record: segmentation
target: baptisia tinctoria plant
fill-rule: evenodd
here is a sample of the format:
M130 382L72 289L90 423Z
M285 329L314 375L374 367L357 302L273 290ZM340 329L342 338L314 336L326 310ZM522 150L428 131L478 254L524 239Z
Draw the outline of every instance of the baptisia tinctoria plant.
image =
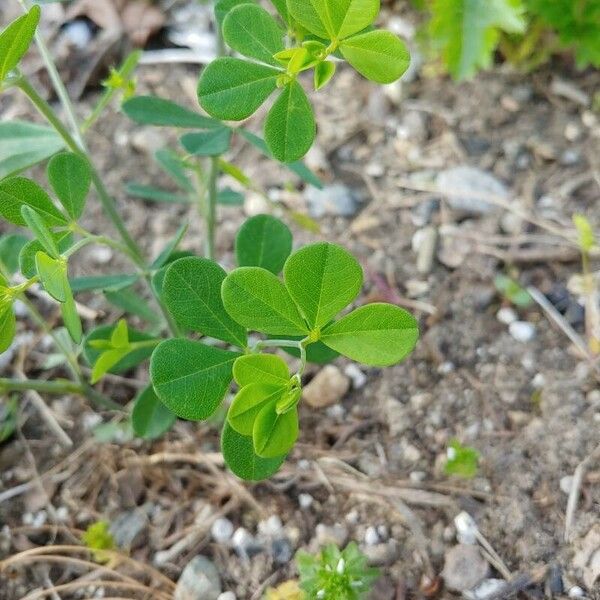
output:
M64 123L17 67L34 37L41 10L37 4L0 33L0 90L16 88L26 95L51 127L18 121L0 123L0 216L28 233L11 233L0 238L0 352L11 347L17 328L14 305L20 299L34 321L52 340L60 357L47 362L68 372L70 380L0 379L0 393L32 389L46 393L79 393L113 410L123 409L93 386L109 374L123 374L150 359L150 384L136 397L130 418L135 434L152 440L167 431L178 417L198 421L213 416L236 382L222 433L222 452L231 469L243 479L265 479L279 468L299 435L298 412L305 366L310 361L323 363L342 355L370 366L389 366L402 360L413 349L419 333L414 317L395 305L380 303L357 306L364 276L358 262L342 247L320 241L292 252L292 233L282 221L265 214L250 219L240 228L235 243L236 268L229 273L213 260L216 203L240 199L232 190L219 189L219 175L227 175L246 185L250 179L225 158L236 133L264 154L277 159L309 184L320 183L300 160L313 142L316 127L312 109L304 90L304 72L313 71L314 88L324 87L343 58L367 78L383 83L398 79L409 63L403 43L392 34L372 27L380 7L376 0L276 0L276 16L255 3L221 0L216 3L217 26L230 50L245 57L222 56L203 69L198 88L199 103L209 116L150 95L130 98L134 84L131 75L140 54L133 54L108 78L106 91L83 125L77 122L73 108L41 37L36 42L66 116ZM169 150L158 151L156 158L189 199L198 195L206 220L205 258L178 249L187 229L185 222L158 255L148 260L126 226L87 149L86 138L105 107L120 93L126 114L139 123L188 129L181 139L185 156ZM89 244L103 244L124 255L132 265L126 272L73 278L71 258ZM124 315L118 322L85 331L76 297L81 292L99 292ZM92 188L120 239L86 230L80 223ZM245 120L274 92L278 93L265 119L264 140L246 128L223 122ZM56 329L41 315L29 293L40 288L60 307L63 327ZM48 190L20 174L29 167L45 161ZM173 200L142 187L147 199ZM145 325L140 330L130 326L131 316ZM275 350L285 350L293 357L285 361ZM210 160L209 174L205 177L203 160ZM198 175L199 186L191 185L191 175ZM80 359L90 365L89 376Z

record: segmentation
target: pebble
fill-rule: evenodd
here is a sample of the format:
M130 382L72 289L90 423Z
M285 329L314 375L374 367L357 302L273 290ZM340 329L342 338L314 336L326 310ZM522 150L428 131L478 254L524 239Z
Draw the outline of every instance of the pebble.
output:
M244 213L249 217L270 212L270 205L265 197L255 192L247 192L244 202Z
M286 564L292 559L293 555L293 550L292 546L290 542L287 538L280 538L273 541L271 545L271 554L275 562L279 564Z
M140 545L145 539L149 522L146 512L138 508L121 513L112 520L110 526L110 531L118 547L123 549L130 550Z
M426 392L422 392L411 396L410 401L411 407L416 410L422 410L426 408L430 405L433 400L433 394Z
M365 530L364 541L368 546L375 546L381 542L380 537L378 533L376 527L370 526Z
M236 597L234 593L230 591L225 591L227 592L224 592L219 595L217 600L236 600Z
M446 375L454 371L456 367L454 363L450 361L445 361L438 366L437 370L438 374L442 375Z
M282 535L283 530L283 526L280 517L276 515L272 515L272 516L265 520L260 521L258 524L258 533L266 537L276 538Z
M223 544L227 543L231 539L234 532L234 528L233 523L228 519L223 517L215 520L211 528L211 534L215 542Z
M390 434L392 436L396 436L404 432L411 427L412 420L408 410L406 408L401 402L394 398L389 397L384 402L383 410L385 419L388 425Z
M537 373L533 378L531 384L535 389L541 389L545 386L546 382L546 380L545 376L541 373Z
M508 307L504 307L499 309L496 315L497 320L507 325L509 325L514 322L518 320L518 316L512 308Z
M564 476L560 479L559 486L562 492L567 495L570 494L572 488L573 482L573 476L571 475L567 475L565 476Z
M333 405L341 400L348 391L350 387L350 379L341 372L339 368L333 365L325 365L303 389L303 397L310 406L314 408L322 408Z
M197 555L185 567L178 581L174 595L174 600L217 600L222 593L220 577L214 564L206 557L202 555Z
M437 240L438 236L436 227L432 226L428 226L417 231L413 237L413 247L417 255L416 262L417 272L423 275L430 273L433 267L436 252Z
M447 198L449 206L457 212L478 216L489 214L496 211L496 207L485 200L485 196L497 196L507 200L509 195L505 185L489 172L468 165L464 165L444 170L439 173L436 179L437 186L441 191L450 190L454 192L464 193L464 196L453 195Z
M567 595L571 598L581 598L585 597L585 593L583 589L579 586L572 586L569 590Z
M446 552L444 566L442 574L447 588L453 591L463 592L475 588L479 583L485 579L489 571L489 566L487 562L481 554L477 546L473 545L460 544L453 547Z
M257 543L253 535L246 529L240 526L234 533L232 537L232 544L239 555L246 556L252 553L257 546Z
M314 501L314 498L309 494L305 493L301 493L298 497L299 507L305 510L311 507Z
M469 514L463 511L456 516L454 520L456 531L457 540L462 544L473 545L476 543L477 537L476 535L478 530L475 522Z
M567 149L560 155L559 161L562 166L574 166L581 162L581 153L577 150L571 149Z
M526 343L532 340L535 336L536 331L534 325L526 321L515 321L509 324L509 331L512 337L519 342Z
M501 579L484 579L478 586L471 590L467 590L463 592L463 595L466 600L485 600L498 594L506 587L507 583Z
M386 543L380 543L373 545L365 545L362 549L368 560L368 563L372 566L385 566L394 562L398 555L398 546L396 540L391 540Z
M366 385L368 379L364 372L356 365L353 363L349 363L344 369L344 374L351 379L352 385L354 389L360 389Z
M94 246L89 252L91 260L98 265L106 265L112 261L114 253L112 249L108 247L104 246Z
M332 216L337 216L350 217L356 214L360 206L361 202L360 198L357 192L342 184L325 185L322 190L312 186L307 188L305 193L310 215L315 218L320 218L327 215Z
M427 476L426 472L422 471L411 471L409 475L410 482L411 481L415 483L419 483L423 482L426 478Z
M356 525L359 521L359 516L358 511L354 510L353 510L346 514L345 518L346 522L347 522L352 525Z
M343 525L337 522L334 526L329 526L322 523L318 523L315 529L315 535L318 545L322 546L333 543L339 547L345 546L348 536L348 529Z
M165 141L163 133L157 128L137 128L131 136L131 143L134 149L141 153L144 153L150 156L152 156L160 149L164 146Z
M90 25L86 20L80 19L76 19L66 24L62 31L63 35L67 38L69 42L79 49L83 49L86 48L93 38L93 32Z

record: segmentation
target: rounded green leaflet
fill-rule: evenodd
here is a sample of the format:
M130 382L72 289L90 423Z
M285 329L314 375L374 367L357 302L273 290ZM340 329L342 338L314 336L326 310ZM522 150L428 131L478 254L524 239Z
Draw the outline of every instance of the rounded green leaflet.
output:
M229 149L231 140L232 132L230 128L224 127L216 128L203 132L187 133L180 138L180 141L185 150L189 153L196 156L217 156L223 154Z
M244 56L269 64L279 66L278 61L272 56L284 49L283 39L285 32L268 12L258 5L245 3L235 7L227 13L223 23L223 36L227 45Z
M242 387L254 383L262 383L277 387L286 386L290 378L288 366L282 358L273 354L249 354L240 357L236 360L233 366L233 376L238 386Z
M265 406L277 401L281 398L286 389L285 385L279 386L275 386L264 383L250 383L240 389L234 398L227 414L227 419L230 425L239 433L243 435L252 435L254 423L259 413Z
M15 225L26 226L21 210L23 206L28 206L36 211L41 217L46 225L51 226L67 225L68 220L54 204L46 192L32 180L22 177L14 177L0 181L0 216Z
M151 386L148 386L138 395L135 401L131 416L132 426L135 434L139 437L149 440L159 438L171 428L177 418L175 414L162 403Z
M274 458L288 453L294 445L298 436L299 428L297 408L293 408L284 413L279 414L276 410L276 402L272 402L261 409L254 422L252 436L255 454L264 458Z
M8 25L0 34L0 82L2 82L6 77L17 65L29 47L34 36L41 14L41 10L39 6L35 5L27 13L21 16Z
M222 28L224 20L227 15L232 9L241 4L252 4L254 0L217 0L214 5L215 18L216 18L218 25Z
M190 420L202 420L211 416L221 403L231 382L233 363L240 354L213 347L191 340L177 338L167 340L158 345L152 355L150 367L151 380L156 393L163 403L179 417Z
M53 258L44 252L41 251L36 254L36 268L41 282L46 292L56 300L62 303L66 302L71 293L67 275L67 264L65 260L60 258L58 259Z
M91 172L89 164L85 159L71 152L62 152L51 159L47 168L48 179L57 197L69 215L75 220L82 215L91 183Z
M0 353L5 352L10 346L14 338L16 330L16 318L12 308L12 302L5 302L0 308Z
M0 260L10 275L15 273L19 268L19 255L22 249L29 241L28 237L18 234L8 234L0 237Z
M19 269L24 276L28 278L34 277L37 273L35 259L38 252L45 249L37 239L28 242L23 246L19 254ZM73 236L71 232L67 231L52 234L60 253L63 253L69 249L73 242Z
M393 33L383 30L376 30L353 36L343 41L340 46L340 50L344 58L362 75L368 79L379 83L386 84L394 82L402 76L410 65L410 54L404 43Z
M336 69L336 64L330 61L324 61L317 64L314 71L314 86L315 90L318 90L325 86L331 79L335 73Z
M68 291L68 295L64 303L61 304L61 313L63 318L63 322L71 338L75 344L80 344L83 334L82 325L73 296L70 289Z
M235 252L238 266L254 266L261 267L270 271L276 275L280 273L286 260L292 251L292 234L288 227L280 220L269 215L261 214L250 218L244 222L237 234L235 241Z
M175 261L167 268L162 288L162 295L168 309L178 324L193 331L228 342L239 347L245 347L247 343L246 330L231 317L226 311L221 298L221 285L226 276L225 271L217 264L207 259L196 257L186 257Z
M273 68L231 57L223 57L217 59L208 65L203 71L198 84L198 96L200 104L208 114L218 119L238 121L246 118L253 114L276 89L276 81L281 72Z
M286 85L268 113L264 126L265 141L274 157L282 162L288 163L298 160L303 157L310 148L316 135L316 125L312 107L301 85L296 80Z
M329 322L334 316L356 299L362 287L363 277L362 269L356 259L342 247L328 242L319 242L305 247L293 253L288 259L284 267L284 279L287 289L312 329L319 329Z
M233 473L242 479L250 481L258 481L266 479L270 477L279 470L286 458L286 455L273 458L263 458L257 455L254 451L252 438L248 436L243 436L237 432L226 422L223 427L221 438L221 449L226 463Z
M275 335L304 335L309 331L289 293L281 281L271 272L258 267L240 267L231 272L223 282L221 292L224 305L226 310L234 320L249 329Z
M389 366L400 362L413 350L419 335L418 323L410 313L400 307L385 303L372 303L356 309L323 330L321 337L323 343L347 357L370 366Z

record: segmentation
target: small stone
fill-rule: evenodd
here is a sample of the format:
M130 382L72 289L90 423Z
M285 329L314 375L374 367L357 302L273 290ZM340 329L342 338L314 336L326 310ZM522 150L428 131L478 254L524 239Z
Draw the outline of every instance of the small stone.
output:
M411 426L412 420L406 407L398 400L390 397L385 400L383 408L385 419L388 425L391 436L396 436L403 433L405 431Z
M140 509L135 509L129 511L123 512L113 519L110 525L110 531L118 547L127 550L134 549L144 542L149 524L148 516L145 511Z
M136 128L134 132L131 136L131 143L134 149L141 153L142 153L152 156L164 146L165 140L163 133L157 128Z
M385 169L381 163L376 163L372 162L367 165L366 170L366 174L373 178L377 178L382 177L385 173Z
M286 538L280 538L273 541L271 545L271 554L274 561L278 564L287 564L291 559L293 555L293 549L288 539Z
M72 45L79 49L83 49L86 48L93 38L93 32L91 28L91 23L83 19L75 19L64 26L62 33Z
M511 410L507 414L508 418L510 422L513 427L521 427L526 425L531 419L531 414L525 411Z
M450 190L454 193L447 198L449 206L455 211L476 216L489 214L497 210L494 205L486 201L486 197L498 197L507 201L509 196L506 186L490 173L471 166L464 165L444 170L439 173L436 180L437 186L441 193Z
M472 545L476 543L478 530L475 522L469 514L463 511L456 516L454 520L454 524L456 529L456 534L458 541L462 544Z
M424 481L425 480L427 476L426 472L422 471L411 471L409 474L409 480L415 483L420 483Z
M545 386L546 382L546 380L545 376L541 373L537 373L532 380L531 385L536 389L541 389Z
M498 594L506 587L507 583L501 579L484 579L478 586L471 590L467 590L463 592L463 595L466 600L485 600Z
M244 213L249 217L270 212L270 207L269 203L265 197L255 192L250 192L246 194L244 205Z
M320 218L327 215L332 216L352 217L358 211L361 201L359 194L355 191L344 185L340 184L333 184L320 189L310 185L305 192L309 208L310 215L315 218Z
M550 567L546 580L547 589L551 596L552 597L563 594L564 592L564 587L562 575L562 570L560 565L555 564Z
M438 374L442 375L446 375L454 371L456 367L454 363L450 361L445 361L438 366L437 370Z
M373 546L379 544L381 541L376 528L370 525L365 532L364 539L366 546Z
M519 342L526 343L532 340L535 336L535 326L531 323L524 321L514 321L509 326L509 331L512 337Z
M89 252L91 260L98 265L106 265L112 261L114 253L112 249L108 247L104 246L95 246Z
M348 391L350 386L350 379L346 376L334 365L325 365L303 389L303 396L307 403L314 408L322 408L333 405L341 400Z
M581 159L581 154L578 150L570 149L566 149L561 155L559 159L559 163L563 166L574 166L580 163Z
M398 546L395 540L391 540L386 543L380 543L373 545L365 545L362 549L367 558L370 565L373 566L385 566L389 565L395 561L398 555Z
M318 523L315 529L315 536L319 546L322 546L333 543L339 547L345 546L348 536L348 529L343 525L337 522L334 526L329 526L322 523Z
M573 566L581 571L584 584L591 590L598 589L595 584L600 583L600 523L595 523L584 537L579 539L575 544L575 553L573 559Z
M185 567L178 581L174 595L174 600L218 600L222 591L220 578L217 570L213 563L206 557L202 555L197 555Z
M352 385L354 389L360 389L366 385L367 381L367 377L363 371L354 363L349 363L344 369L344 374L351 379Z
M234 532L234 528L233 524L228 518L223 517L215 520L211 528L211 534L215 542L223 544L227 543L231 539Z
M427 226L422 229L418 230L413 237L413 249L417 255L416 262L417 272L423 275L430 273L432 269L436 252L437 238L437 228L433 226Z
M260 521L258 524L258 533L266 537L276 538L282 535L283 527L280 517L276 515L272 515L272 516L265 520Z
M569 590L567 595L571 598L581 598L585 597L585 593L583 589L579 586L572 586Z
M302 509L306 510L311 507L314 501L314 498L309 494L305 493L301 493L300 495L299 493L298 500L299 504Z
M426 392L425 392L412 395L410 399L410 403L413 409L418 410L422 410L426 408L430 405L433 400L433 394Z
M219 595L217 600L236 600L236 597L234 593L230 591L225 591L227 592L224 592Z
M240 526L234 533L232 537L232 544L238 553L243 556L249 555L251 551L257 544L255 538L248 530Z
M509 325L514 322L518 320L518 317L515 311L511 308L507 307L503 307L497 312L496 316L497 320L507 325Z
M471 545L459 544L447 551L445 555L445 561L442 575L449 590L461 592L475 588L479 583L485 579L489 571L489 566L487 562L481 554L477 546Z
M354 510L353 510L346 514L345 518L346 522L347 522L352 525L356 525L359 521L359 516L358 511Z

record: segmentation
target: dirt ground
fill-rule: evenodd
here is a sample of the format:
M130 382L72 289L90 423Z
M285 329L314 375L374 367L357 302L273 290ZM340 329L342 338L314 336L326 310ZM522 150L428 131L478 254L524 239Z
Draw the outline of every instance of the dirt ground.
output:
M400 85L378 90L344 67L332 85L315 98L319 125L317 144L306 160L328 184L342 184L362 199L353 215L326 214L319 219L320 234L311 233L289 220L289 209L309 213L311 193L286 171L258 158L252 149L237 143L230 155L276 202L275 212L290 222L297 244L322 239L341 242L359 257L367 276L362 301L383 299L407 306L420 320L423 335L414 354L404 364L386 369L366 369L339 403L324 409L301 408L301 439L280 472L270 481L247 486L225 471L218 453L219 423L179 423L162 439L152 443L128 439L120 428L104 429L105 441L90 428L115 421L115 414L97 412L77 396L47 400L75 445L68 450L57 444L30 403L24 404L21 433L0 447L0 556L9 557L45 545L70 546L91 521L143 514L130 548L131 563L109 564L142 583L153 565L174 582L190 559L201 552L215 563L225 590L241 599L260 598L263 590L296 575L291 554L301 547L315 548L326 539L356 540L383 574L372 599L461 597L443 586L441 575L457 537L454 519L462 510L470 514L496 555L487 577L512 577L519 598L565 597L576 585L587 598L600 598L600 579L591 585L593 564L581 565L581 546L600 537L600 462L588 464L568 541L564 537L570 477L599 443L600 407L597 366L579 357L568 339L537 304L516 311L519 321L531 324L532 337L521 342L496 315L507 304L494 288L494 276L509 271L524 285L533 285L555 304L570 303L569 319L582 335L585 314L566 284L581 266L567 241L517 215L524 213L551 224L559 234L571 230L570 214L580 211L600 227L600 116L585 102L600 86L600 72L578 73L564 60L527 76L503 66L461 85L421 69ZM193 208L147 203L124 196L123 183L132 179L169 186L150 157L154 149L176 142L176 132L136 127L112 107L88 136L92 152L134 235L154 255L186 218L191 224L183 246L201 252L203 229ZM465 164L493 174L506 188L510 208L458 213L434 185L437 173ZM0 599L17 600L32 590L73 581L81 572L68 559L47 563L28 558L0 575ZM138 75L138 93L154 93L195 107L195 66L141 66ZM245 216L270 208L259 195L249 193L244 208L222 207L219 211L218 253L223 266L232 267L232 238ZM480 470L471 481L448 476L442 471L448 442L455 437L481 453ZM246 555L231 541L216 541L210 527L223 517L252 536L256 547ZM92 249L78 257L77 274L116 272L127 264ZM2 118L38 119L23 99L11 93L0 100ZM417 231L429 228L437 233L437 251L419 272ZM39 338L32 338L23 363L34 376L47 349ZM106 392L125 404L136 391L131 385L114 378L102 384ZM101 300L82 297L99 322L118 314ZM91 200L84 224L99 232L104 220L97 202ZM84 115L99 92L86 93L79 108ZM146 366L133 373L134 384L147 380ZM50 318L57 316L52 304L39 305ZM81 597L98 597L92 584ZM78 556L56 548L52 556ZM43 376L63 375L60 365ZM15 359L3 369L11 374ZM343 373L346 362L335 363Z

